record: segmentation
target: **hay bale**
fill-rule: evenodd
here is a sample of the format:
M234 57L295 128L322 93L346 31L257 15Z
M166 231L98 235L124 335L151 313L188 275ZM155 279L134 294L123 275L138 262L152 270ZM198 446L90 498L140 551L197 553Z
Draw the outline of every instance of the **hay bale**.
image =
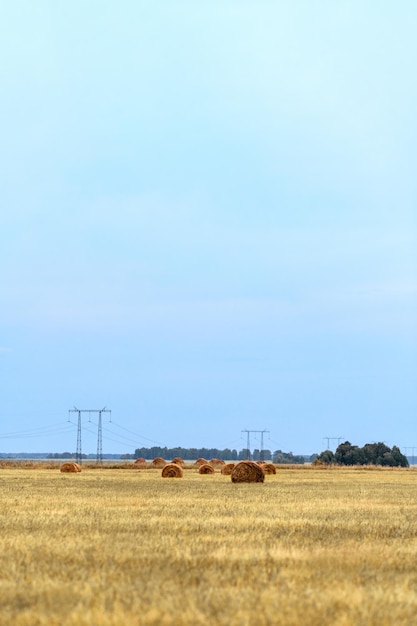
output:
M265 474L276 474L276 468L274 464L270 463L265 463L261 466L264 473Z
M220 459L214 458L208 463L211 465L215 468L221 468L225 465L225 461Z
M162 468L167 464L165 460L161 457L155 457L150 464L150 467L155 468L161 469Z
M74 462L66 462L62 464L61 463L60 470L61 472L66 473L76 473L81 472L81 466L78 464Z
M226 463L221 469L221 474L226 475L231 475L232 472L236 464L234 463Z
M199 474L214 474L215 472L214 468L210 464L206 463L207 464L202 464L199 468Z
M248 483L253 483L258 482L263 484L265 477L264 473L262 469L257 463L250 461L242 461L237 463L233 469L231 475L231 479L233 483L239 483L243 482Z
M202 458L198 458L193 465L193 467L198 468L202 465L204 464L208 464L208 461L206 459Z
M171 462L176 464L183 468L185 467L185 463L183 459L180 457L175 457Z
M177 463L167 463L162 470L162 477L178 478L182 478L183 476L183 470L181 466L176 464Z
M145 468L147 465L146 460L143 458L138 458L134 461L133 465L134 467L139 468Z

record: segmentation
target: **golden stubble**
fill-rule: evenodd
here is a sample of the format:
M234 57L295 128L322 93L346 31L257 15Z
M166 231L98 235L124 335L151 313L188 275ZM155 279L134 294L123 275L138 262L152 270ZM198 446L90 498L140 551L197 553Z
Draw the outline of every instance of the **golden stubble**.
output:
M88 469L79 474L63 475L58 470L2 469L0 476L0 624L37 625L203 625L215 621L221 625L271 624L412 625L417 614L417 504L415 495L417 474L414 470L382 471L279 469L276 475L267 475L264 484L233 484L227 475L200 475L196 469L185 469L183 479L161 478L161 470Z

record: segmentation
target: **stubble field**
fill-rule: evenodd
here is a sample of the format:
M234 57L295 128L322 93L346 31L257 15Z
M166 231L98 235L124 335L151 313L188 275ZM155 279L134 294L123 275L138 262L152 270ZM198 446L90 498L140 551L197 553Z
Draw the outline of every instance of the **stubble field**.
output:
M413 470L378 470L287 468L265 477L265 484L233 484L228 475L201 475L189 468L181 479L162 478L160 470L88 469L78 474L61 474L58 469L0 469L0 625L24 626L76 626L196 625L215 624L221 626L272 625L403 626L417 623L417 472Z

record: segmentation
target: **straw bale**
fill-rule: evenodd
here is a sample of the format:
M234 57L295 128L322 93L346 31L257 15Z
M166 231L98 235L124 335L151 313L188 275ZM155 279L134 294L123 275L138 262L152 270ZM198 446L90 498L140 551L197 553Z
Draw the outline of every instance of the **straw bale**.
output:
M250 461L240 461L233 469L231 475L231 479L233 483L238 483L242 482L249 483L253 483L258 482L263 483L265 478L264 473L262 469L257 463Z
M176 464L177 463L167 463L162 470L162 477L178 478L182 478L183 476L183 470L181 466Z
M204 464L208 464L208 461L206 459L202 458L198 458L192 466L197 468Z
M211 464L205 463L207 464L204 464L200 465L199 469L199 473L202 474L214 474L215 471Z
M270 463L265 463L262 465L262 469L264 473L265 474L276 474L276 468L274 464Z
M81 472L81 466L74 462L66 462L62 464L61 463L60 470L61 472L68 473L76 473Z
M155 457L150 464L150 467L154 468L158 468L160 469L164 467L167 464L165 460L161 457Z
M220 468L224 466L225 465L225 461L220 459L214 458L208 462L215 468Z
M145 459L141 457L136 459L133 464L135 467L139 467L143 468L146 467L147 464Z
M226 463L221 469L221 474L226 475L231 475L232 472L236 464L234 463Z
M171 462L176 464L184 468L185 466L185 464L184 460L180 457L175 457Z

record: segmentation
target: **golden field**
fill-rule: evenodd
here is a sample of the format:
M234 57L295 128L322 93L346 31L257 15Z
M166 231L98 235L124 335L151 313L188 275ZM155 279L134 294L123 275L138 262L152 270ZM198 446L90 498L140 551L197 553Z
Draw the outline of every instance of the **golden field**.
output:
M379 470L299 467L279 468L276 475L267 475L264 484L233 484L227 475L200 475L196 469L185 469L183 478L162 478L160 470L85 468L79 474L63 474L57 469L0 468L0 624L19 626L73 626L200 625L211 624L233 626L265 625L352 626L414 625L417 621L417 471L412 469Z

